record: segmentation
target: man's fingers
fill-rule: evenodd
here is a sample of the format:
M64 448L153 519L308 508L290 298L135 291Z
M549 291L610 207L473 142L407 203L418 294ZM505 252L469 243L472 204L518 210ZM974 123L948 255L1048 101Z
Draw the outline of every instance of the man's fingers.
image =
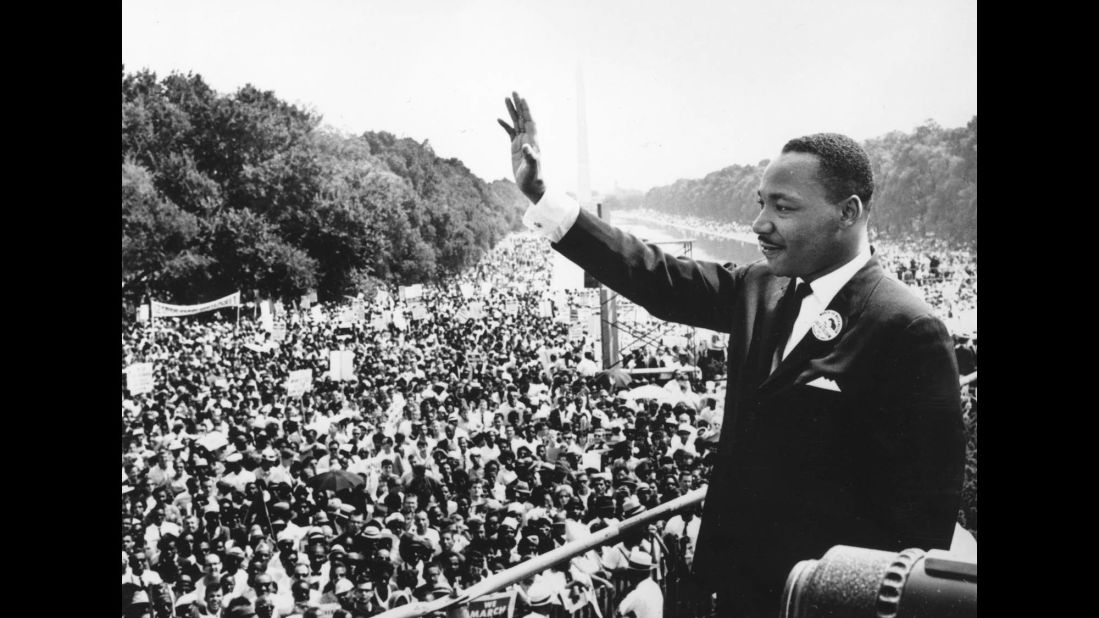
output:
M519 116L524 123L532 122L532 118L530 112L529 106L526 101L526 100L516 95L518 102L518 108Z
M511 98L506 98L505 101L512 123L515 127L516 131L522 131L521 118L517 108L517 102L513 102ZM517 97L518 96L513 93L513 96Z
M504 121L501 119L497 119L498 123L502 126L509 136L509 138L514 139L516 135L516 133L514 129Z

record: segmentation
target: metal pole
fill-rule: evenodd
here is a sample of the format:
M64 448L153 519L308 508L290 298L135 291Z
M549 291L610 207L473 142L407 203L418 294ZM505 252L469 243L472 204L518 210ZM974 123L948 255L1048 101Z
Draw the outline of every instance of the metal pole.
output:
M600 327L603 369L605 370L615 366L620 362L617 326L617 295L603 285L600 285ZM599 218L604 219L603 204L598 203L596 208Z

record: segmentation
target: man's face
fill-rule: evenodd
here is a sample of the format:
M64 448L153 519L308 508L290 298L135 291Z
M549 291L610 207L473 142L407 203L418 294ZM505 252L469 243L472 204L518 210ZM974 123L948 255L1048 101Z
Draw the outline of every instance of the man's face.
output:
M793 277L798 276L811 280L833 270L842 264L844 257L839 207L829 200L824 186L818 180L819 157L805 153L787 152L771 163L765 171L759 189L761 210L753 224L753 231L758 235L761 249L772 271L779 276Z
M274 584L271 576L264 573L259 573L254 577L253 587L256 591L258 596L273 590L274 588Z
M293 572L294 578L298 580L303 580L307 579L310 575L310 571L309 567L303 564L298 564L294 567Z
M322 566L326 560L326 556L323 548L318 545L314 545L309 555L309 559L314 572L319 572Z
M206 556L205 562L206 566L206 572L212 577L218 577L221 573L222 564L220 558L215 554L211 554Z
M414 495L408 495L404 497L403 509L406 514L413 512L417 508L418 504L418 498Z
M221 608L223 593L220 586L213 585L206 587L204 596L207 607L207 612L213 614L217 614Z

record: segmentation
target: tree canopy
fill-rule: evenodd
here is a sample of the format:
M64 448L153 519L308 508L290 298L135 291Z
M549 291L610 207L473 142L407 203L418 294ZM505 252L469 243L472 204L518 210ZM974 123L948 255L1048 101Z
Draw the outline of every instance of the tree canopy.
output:
M236 291L289 299L315 288L322 299L353 293L377 282L404 284L440 280L471 264L508 232L519 227L526 201L510 180L487 183L472 174L459 160L438 158L428 144L378 131L351 137L320 127L320 117L248 84L230 95L217 94L199 75L174 73L160 80L148 70L129 74L122 68L122 301L137 302L146 295L176 303L200 302Z

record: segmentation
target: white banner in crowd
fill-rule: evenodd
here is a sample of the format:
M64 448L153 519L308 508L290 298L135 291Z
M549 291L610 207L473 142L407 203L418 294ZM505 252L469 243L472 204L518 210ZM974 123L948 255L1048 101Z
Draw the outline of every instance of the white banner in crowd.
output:
M287 329L285 322L281 321L273 323L271 331L272 335L272 340L278 342L284 341L286 339Z
M136 319L138 323L143 323L149 321L149 307L146 305L142 305L137 308Z
M599 452L590 451L584 453L581 458L581 470L585 470L589 468L593 468L602 471L602 454Z
M349 350L330 351L330 373L331 379L338 381L346 381L355 377L354 368L354 352Z
M217 300L195 305L174 305L155 301L151 301L151 314L153 318L164 317L181 317L231 307L236 307L240 305L240 291Z
M126 369L127 383L127 388L130 394L135 395L152 392L153 388L153 363L135 363Z
M543 300L539 302L539 308L538 313L539 317L544 318L551 318L553 315L553 311L552 302L549 300Z
M419 298L423 295L423 284L416 284L408 286L399 286L399 297L403 300L409 300Z
M287 393L289 397L300 397L307 391L312 390L312 369L303 369L301 370L291 371L286 382Z
M467 299L473 296L474 292L474 288L472 284L468 283L462 283L459 285L462 296Z

